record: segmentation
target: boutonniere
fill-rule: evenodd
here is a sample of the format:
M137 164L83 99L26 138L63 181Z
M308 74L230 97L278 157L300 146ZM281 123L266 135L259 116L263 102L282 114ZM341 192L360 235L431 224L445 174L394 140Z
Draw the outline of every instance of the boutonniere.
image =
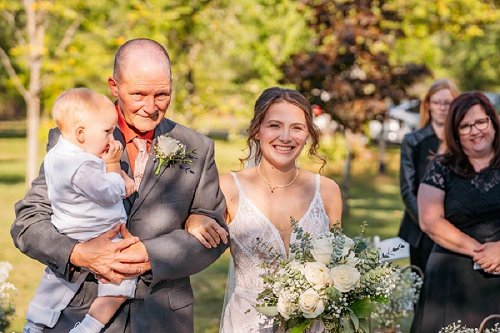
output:
M158 175L163 165L165 164L169 167L176 163L186 163L191 165L195 154L196 154L196 150L186 151L186 146L179 141L175 139L168 137L168 133L163 136L159 136L157 142L153 147L155 156L159 161L158 167L156 168L155 175Z

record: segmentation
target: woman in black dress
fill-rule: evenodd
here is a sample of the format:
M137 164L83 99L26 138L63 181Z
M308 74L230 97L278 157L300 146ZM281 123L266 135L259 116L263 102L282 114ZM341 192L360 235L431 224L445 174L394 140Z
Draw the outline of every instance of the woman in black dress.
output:
M482 319L491 314L500 312L500 275L495 275L500 269L500 138L498 134L500 127L497 112L487 98L480 92L470 92L462 94L452 102L445 125L445 140L447 151L444 155L437 156L430 164L420 186L418 197L419 220L421 229L429 235L436 244L431 253L425 272L424 284L412 326L411 333L436 333L443 327L459 320L468 327L479 327ZM480 266L474 268L474 261ZM487 324L494 325L491 319Z
M420 182L432 157L436 154L442 153L444 148L443 140L444 125L451 103L460 93L452 81L444 79L434 81L420 104L420 128L406 135L401 146L400 183L401 196L405 205L405 210L398 236L410 244L410 262L424 271L430 253L434 243L419 227L419 223L417 203L417 194Z

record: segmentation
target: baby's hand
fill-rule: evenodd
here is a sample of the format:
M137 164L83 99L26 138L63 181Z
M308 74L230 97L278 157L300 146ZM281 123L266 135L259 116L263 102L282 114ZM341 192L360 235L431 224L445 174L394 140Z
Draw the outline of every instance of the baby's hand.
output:
M111 163L119 163L123 152L123 147L120 141L114 140L110 140L108 149L104 154L103 152L102 158L105 162L106 164Z
M132 179L122 170L121 173L121 175L125 183L125 186L126 194L125 198L128 197L136 191L135 184L134 180Z
M192 214L188 218L185 225L185 229L192 235L198 239L206 248L215 248L220 243L221 239L224 244L227 244L228 232L222 227L213 219L203 215Z

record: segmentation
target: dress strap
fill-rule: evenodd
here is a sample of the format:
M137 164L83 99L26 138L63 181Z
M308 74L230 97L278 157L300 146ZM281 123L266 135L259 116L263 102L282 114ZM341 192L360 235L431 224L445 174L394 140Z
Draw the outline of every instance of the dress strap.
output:
M316 192L319 193L320 191L320 176L321 178L320 174L316 174Z
M242 190L239 180L237 176L234 172L229 173L232 175L234 180L239 192L242 192Z

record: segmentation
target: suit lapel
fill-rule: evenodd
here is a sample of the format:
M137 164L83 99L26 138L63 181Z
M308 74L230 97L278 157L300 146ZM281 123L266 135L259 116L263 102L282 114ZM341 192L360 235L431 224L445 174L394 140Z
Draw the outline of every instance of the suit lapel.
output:
M154 133L154 137L148 160L145 168L144 175L139 188L136 194L130 214L132 217L154 187L164 172L166 168L162 167L157 176L155 172L159 162L154 153L154 146L158 140L158 136L163 135L171 131L173 127L169 123L165 118L160 123L155 129Z

